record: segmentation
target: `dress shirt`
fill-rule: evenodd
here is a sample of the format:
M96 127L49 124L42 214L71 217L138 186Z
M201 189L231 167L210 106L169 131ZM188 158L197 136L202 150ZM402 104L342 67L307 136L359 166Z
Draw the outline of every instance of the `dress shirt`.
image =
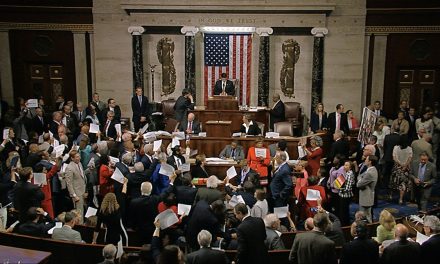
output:
M424 164L420 163L419 166L418 177L421 182L424 182L424 176L426 168L426 164Z

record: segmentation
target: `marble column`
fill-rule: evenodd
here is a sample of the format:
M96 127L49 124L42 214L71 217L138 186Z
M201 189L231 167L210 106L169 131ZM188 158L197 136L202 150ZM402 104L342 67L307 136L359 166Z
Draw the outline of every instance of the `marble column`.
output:
M372 75L371 95L370 102L372 103L379 99L383 105L384 86L385 76L386 56L387 42L388 34L374 34L374 46Z
M269 88L269 64L270 66L269 60L270 56L269 49L270 44L269 39L269 35L273 33L273 28L256 28L256 32L260 37L259 61L258 78L258 106L268 106Z
M142 35L145 30L142 26L131 26L128 28L128 32L132 35L132 54L133 76L133 91L136 87L140 87L143 89L144 85L143 84L143 63L142 40Z
M185 88L189 90L193 96L195 101L197 96L196 90L195 71L195 55L196 57L195 48L195 35L200 30L196 27L190 26L185 26L181 28L181 33L185 35Z
M10 57L9 34L8 30L0 30L0 73L1 99L6 101L10 106L14 106L14 101L12 73L12 69Z
M311 111L315 111L314 110L319 102L322 102L323 92L323 71L324 63L323 65L324 51L324 38L328 33L328 28L318 28L316 27L311 30L311 34L314 36L313 53L312 79L311 107Z
M82 103L83 105L87 105L88 101L88 91L87 86L88 88L87 77L87 63L86 44L85 33L87 32L81 31L73 31L74 48L75 64L76 89L77 101Z

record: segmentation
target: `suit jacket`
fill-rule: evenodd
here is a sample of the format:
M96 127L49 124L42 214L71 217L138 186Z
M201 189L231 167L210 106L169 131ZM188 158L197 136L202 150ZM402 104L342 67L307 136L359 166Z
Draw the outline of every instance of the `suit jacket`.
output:
M208 178L209 176L207 172L199 165L195 165L191 170L191 174L192 178Z
M280 167L276 170L272 177L272 180L270 184L271 191L273 199L287 199L290 195L292 192L292 187L293 185L291 177L291 169L287 163L285 163Z
M114 108L114 115L115 113L114 120L117 121L119 124L121 117L121 110L119 106L117 104ZM105 122L107 119L107 112L111 110L109 109L111 108L107 107L102 111L101 120L104 121L100 123L105 123Z
M333 112L328 115L327 123L328 127L328 128L332 135L335 132L336 128L336 112ZM345 131L343 132L348 133L349 129L346 113L341 113L340 116L341 120L340 121L340 130Z
M56 228L53 230L52 239L61 240L63 240L75 242L82 242L81 234L77 231L73 229L69 226L64 225L64 226L60 228Z
M266 238L265 243L268 250L281 250L286 249L284 244L280 237L276 231L270 228L266 227Z
M342 155L346 158L350 157L349 156L349 143L343 138L342 138L332 143L331 149L327 158L328 163L329 162L333 162L333 158L338 154Z
M436 259L440 259L440 234L436 234L431 237L421 245L421 255L422 259L421 263L430 263L428 262Z
M377 183L378 178L378 174L377 169L373 166L369 168L363 173L358 176L356 187L359 188L359 205L362 206L366 207L373 206L374 202L374 197L375 187Z
M257 135L261 134L261 131L256 121L252 120L252 123L249 128L247 133L246 133L246 129L244 125L242 124L240 128L240 132L248 135Z
M378 263L379 258L378 243L372 239L368 238L368 239L355 238L354 240L344 245L343 246L342 250L339 264L374 264Z
M44 199L45 196L40 187L29 182L19 181L14 187L14 200L13 198L14 208L20 212L20 219L21 223L25 219L27 214L27 210L31 207L41 207L41 203Z
M294 263L303 264L318 264L322 263L335 264L337 263L337 259L335 253L335 245L333 241L326 237L325 237L323 232L315 231L309 231L311 232L298 233L295 238L292 248L289 255L289 260Z
M149 102L147 97L142 95L142 104L140 104L137 96L135 95L134 95L131 100L131 104L133 115L133 122L140 122L141 117L148 117L149 112Z
M234 157L232 157L232 149L231 145L226 145L220 153L219 156L221 158L232 158L235 160L239 161L244 159L245 157L243 149L243 147L238 145L237 146L235 150Z
M197 190L197 191L195 199L195 203L196 203L203 200L210 204L215 201L217 200L221 200L223 199L223 195L222 192L216 189L209 188L205 187L202 187Z
M70 197L74 197L76 196L80 198L81 198L86 191L87 178L85 176L83 172L82 174L78 166L82 166L81 163L77 164L75 162L71 161L67 166L65 172L65 178Z
M408 134L409 128L410 126L408 121L404 119L401 121L400 126L398 119L396 119L392 122L391 129L391 133L393 133L395 131L400 134Z
M59 140L58 132L58 128L59 124L53 120L51 120L49 124L49 131L52 132L53 135L55 139Z
M276 104L270 111L270 128L274 129L274 123L281 122L285 121L285 106L284 104L280 99Z
M148 196L142 196L138 198L131 200L129 211L130 216L128 219L129 226L131 227L139 233L143 234L142 236L146 238L146 242L147 241L151 240L151 237L155 228L154 224L154 220L158 213L157 207L160 201L160 197L153 195Z
M433 158L432 145L425 140L426 139L421 138L421 139L414 140L411 144L411 147L413 151L413 161L418 161L419 159L420 154L423 152L427 152L429 158Z
M83 122L85 119L87 115L85 110L81 111L81 118L80 116L80 112L78 111L74 111L73 113L75 116L78 122Z
M38 133L39 136L48 130L48 123L47 119L43 116L41 121L39 116L35 116L32 120L31 125L32 123L32 130Z
M127 177L128 181L127 186L127 196L132 199L141 197L141 192L140 188L142 183L150 180L146 173L144 172L135 172L133 173L128 173L126 177Z
M436 167L433 163L428 161L426 164L425 172L423 181L430 184L431 185L427 187L430 187L435 183L436 177L437 172ZM413 181L417 178L421 179L420 178L419 171L419 162L413 162L411 165L411 170L410 177Z
M192 122L191 133L193 134L197 134L201 132L200 124L199 121L195 120L193 121ZM183 119L180 123L178 128L180 132L181 131L186 132L186 131L188 127L188 121L185 119Z
M167 190L168 194L169 192L173 192L175 194L177 203L180 203L189 205L193 205L195 200L195 199L198 189L193 186L188 186L182 185L180 186L170 185L169 189Z
M168 164L174 167L174 169L178 169L178 167L176 163L175 156L176 155L172 155L167 158L167 164ZM183 165L186 162L184 157L181 155L179 156L177 156L180 160Z
M405 240L406 241L397 241L385 248L380 260L380 264L392 264L419 263L421 259L421 248L418 243Z
M52 219L47 219L49 222L47 224L41 221L37 223L31 222L33 221L28 221L18 225L15 227L13 232L15 233L15 232L20 234L25 235L36 237L48 237L47 231L56 225L55 224L54 222L50 221Z
M312 131L315 132L318 130L321 130L328 127L328 121L327 112L324 112L322 116L321 126L319 126L319 116L314 110L311 114L310 121L310 126Z
M395 133L391 133L391 134L386 135L384 139L384 147L383 145L384 151L384 160L389 162L393 161L393 152L394 146L398 145L400 140L400 138L399 134Z
M187 115L188 109L193 110L194 108L194 103L191 103L191 100L188 98L183 97L185 96L180 96L177 100L174 106L175 114L175 118L178 122L182 122L182 120L186 120L187 119Z
M245 218L237 228L237 240L238 244L237 251L237 264L250 263L267 263L268 259L268 250L265 243L266 237L266 231L263 219L249 216Z
M225 252L220 250L216 250L209 248L200 248L200 249L187 255L186 258L186 262L184 263L191 264L225 264L229 263L229 261Z
M104 121L101 128L103 135L113 139L116 140L117 136L117 132L115 126L115 125L119 123L119 122L114 119L110 122L110 123L107 130L107 132L106 134L105 128L107 120Z
M405 117L409 124L409 129L408 133L409 141L410 142L415 139L417 139L417 137L416 124L415 124L418 117L417 116L413 116L413 120L411 122L411 117L408 115Z
M235 94L235 88L233 82L229 80L226 80L225 92L229 95L234 96ZM220 95L222 92L222 80L217 80L219 81L216 81L214 89L214 95Z

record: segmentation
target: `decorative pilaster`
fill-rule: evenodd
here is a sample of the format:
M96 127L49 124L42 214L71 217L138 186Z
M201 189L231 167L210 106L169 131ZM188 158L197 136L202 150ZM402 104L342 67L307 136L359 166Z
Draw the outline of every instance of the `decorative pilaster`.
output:
M316 28L316 27L311 30L311 33L314 37L313 53L312 84L311 103L312 103L311 107L311 111L315 111L314 110L319 102L322 102L323 86L323 66L324 44L324 38L328 33L328 28Z
M260 37L259 61L258 78L258 106L268 106L269 88L269 57L270 53L269 48L270 44L269 39L269 35L273 33L273 28L256 28L256 32Z
M189 90L193 96L196 101L196 97L195 74L195 34L200 30L196 27L190 26L183 26L180 33L185 34L185 88Z
M136 87L141 87L142 89L144 88L143 81L143 65L142 42L142 35L145 30L142 26L131 26L128 28L128 32L132 35L132 49L133 53L132 53L133 75L133 92Z

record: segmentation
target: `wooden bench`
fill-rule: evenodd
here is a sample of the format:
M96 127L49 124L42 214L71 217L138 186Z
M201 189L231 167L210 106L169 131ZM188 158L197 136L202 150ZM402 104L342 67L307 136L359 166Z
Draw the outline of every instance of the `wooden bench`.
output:
M95 263L103 262L102 250L105 245L101 244L74 243L65 241L55 240L48 238L41 238L11 233L6 233L0 232L0 244L3 245L28 249L50 252L52 253L48 263L60 264ZM124 252L131 253L138 253L142 249L139 247L124 247Z

